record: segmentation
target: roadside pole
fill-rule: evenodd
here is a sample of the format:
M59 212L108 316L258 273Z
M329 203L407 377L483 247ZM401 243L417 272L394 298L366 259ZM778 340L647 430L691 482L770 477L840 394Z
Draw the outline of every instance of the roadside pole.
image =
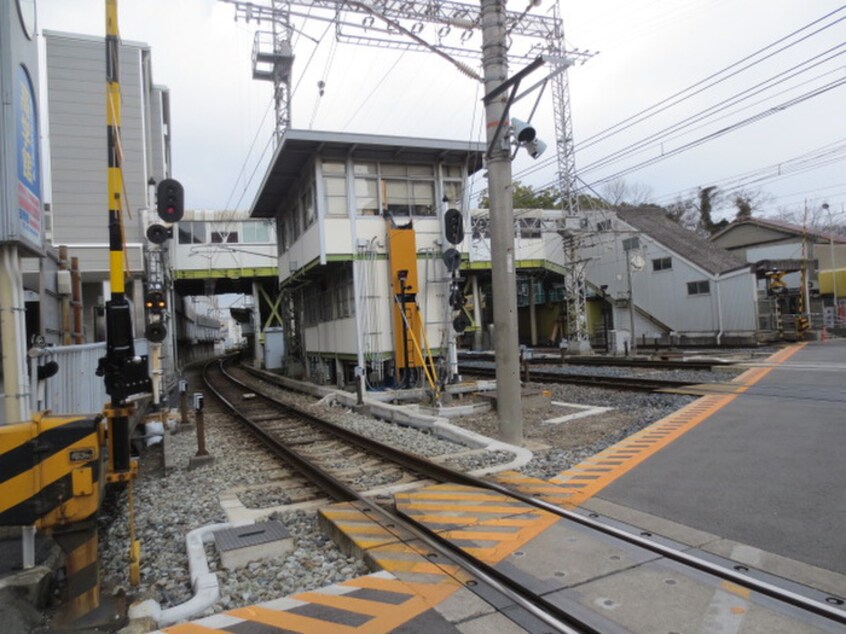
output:
M486 104L488 193L490 202L490 222L494 308L497 397L497 407L500 439L518 445L523 443L523 428L517 323L516 274L514 252L514 227L512 189L512 171L509 136L506 121L499 136L495 138L508 98L503 94ZM507 79L507 57L505 21L506 6L504 0L481 0L483 43L482 47L485 93L489 94Z

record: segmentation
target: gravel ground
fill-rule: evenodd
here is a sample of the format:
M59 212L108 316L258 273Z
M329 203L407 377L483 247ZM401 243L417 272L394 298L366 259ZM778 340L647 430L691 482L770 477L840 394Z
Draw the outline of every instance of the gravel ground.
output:
M212 464L191 472L187 470L188 459L196 452L195 434L189 431L171 436L176 467L163 475L157 447L148 449L142 457L141 477L135 483L136 536L142 540L142 584L134 591L137 598L154 598L166 607L186 601L191 593L184 539L188 531L210 523L227 521L217 499L220 493L236 486L264 484L284 479L288 474L271 454L220 411L213 399L208 399L205 413L208 449L216 459ZM621 392L593 387L532 384L526 387L551 391L551 398L524 411L524 436L536 455L523 471L535 477L548 478L694 400L688 396ZM366 573L363 562L345 556L319 532L314 513L294 512L277 515L295 538L294 551L287 556L253 564L239 571L223 571L213 547L207 547L210 567L215 571L221 583L221 599L207 614L315 588ZM460 453L468 448L423 432L372 419L342 406L318 404L315 399L265 384L278 398L329 419L338 424L405 450L431 457ZM102 571L107 593L116 586L128 587L127 568L128 555L127 496L125 490L112 500L112 523L103 520L101 533ZM267 486L239 493L240 500L250 508L261 508L303 499L303 489ZM505 451L446 458L447 464L473 469L511 460L513 455ZM552 401L611 407L612 411L560 424L543 424L544 420L582 410L554 405ZM494 412L450 420L453 424L496 438L498 421ZM687 379L699 382L730 379L727 374L684 371ZM603 368L604 373L625 373L619 369ZM666 373L678 377L678 371Z

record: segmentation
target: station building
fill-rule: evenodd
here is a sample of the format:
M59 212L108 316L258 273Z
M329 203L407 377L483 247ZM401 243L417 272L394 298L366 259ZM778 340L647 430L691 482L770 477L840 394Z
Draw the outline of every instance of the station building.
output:
M399 379L398 367L408 365L397 343L402 325L394 311L398 294L409 298L407 320L421 323L417 335L404 344L412 360L425 347L435 356L448 356L453 341L452 312L448 304L449 274L441 256L448 247L442 218L449 208L463 212L467 227L468 177L482 167L483 145L477 143L288 129L282 137L249 213L254 218L274 218L278 242L279 309L285 334L285 368L288 373L304 375L317 382L344 384L354 382L356 371L371 386L391 384ZM411 284L416 277L416 285L402 293L399 284Z

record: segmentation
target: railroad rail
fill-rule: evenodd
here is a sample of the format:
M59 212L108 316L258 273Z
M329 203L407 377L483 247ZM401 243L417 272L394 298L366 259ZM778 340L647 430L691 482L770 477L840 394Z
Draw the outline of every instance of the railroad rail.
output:
M716 366L731 366L734 362L714 359L702 359L686 361L675 359L652 359L633 357L585 356L565 356L563 359L553 351L542 351L534 349L532 358L525 361L532 365L557 365L629 367L656 369L711 370ZM476 361L495 362L495 355L491 353L459 353L458 357L459 361L470 362Z
M423 478L440 482L453 483L490 490L543 510L593 531L619 539L690 568L734 584L845 627L846 617L842 598L813 591L801 593L795 585L787 588L774 584L770 578L730 562L697 556L681 545L672 544L653 534L603 520L598 514L566 509L511 489L501 484L480 479L369 439L283 403L264 393L256 385L237 380L219 363L206 365L202 374L207 387L276 455L334 500L361 503L372 513L410 533L432 550L431 559L443 557L473 577L465 586L489 598L491 592L506 598L546 627L563 632L602 632L582 610L576 615L550 602L493 567L477 560L456 545L408 517L378 504L312 461L303 451L304 441L312 432L294 435L295 440L280 436L273 426L282 413L288 422L294 415L313 428L318 428L381 458L395 463ZM241 393L241 402L234 402L233 393ZM244 394L254 395L245 400Z
M603 375L589 375L560 372L532 370L529 375L530 380L537 382L583 385L605 388L652 392L664 389L684 389L695 383L689 381L666 379L658 379L647 377L626 377ZM464 375L491 377L495 376L495 368L483 366L465 364L459 365L459 372Z

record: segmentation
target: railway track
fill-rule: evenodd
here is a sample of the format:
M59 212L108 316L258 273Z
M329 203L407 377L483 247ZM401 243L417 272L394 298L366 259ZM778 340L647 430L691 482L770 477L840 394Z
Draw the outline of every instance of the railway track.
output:
M569 510L518 492L498 483L482 480L363 437L282 403L266 394L253 382L246 382L247 372L238 378L220 364L206 366L203 373L207 387L275 454L312 485L336 501L353 501L366 507L390 526L400 527L422 542L431 551L428 557L434 561L442 558L466 571L465 586L489 600L495 595L515 605L541 631L580 632L602 632L603 617L592 618L585 610L569 611L531 590L494 567L477 560L459 546L406 516L373 501L361 492L368 480L350 476L350 469L365 472L374 467L384 473L393 470L392 482L417 480L459 484L494 491L577 524L585 529L620 540L692 570L738 586L813 616L838 627L846 626L846 615L841 598L791 585L787 587L774 583L772 578L719 558L697 556L684 547L649 533L604 520L598 514ZM356 455L368 456L363 462Z
M669 369L702 370L709 371L716 366L731 366L732 362L716 360L698 360L684 361L672 359L651 359L631 357L589 356L568 356L563 359L553 351L541 351L534 349L535 356L528 360L529 365L558 365L591 366L634 367L652 369ZM495 362L495 355L491 353L458 353L459 362L471 362L478 361Z
M627 377L600 375L590 375L548 371L541 371L532 369L529 375L530 380L543 383L553 383L583 385L614 389L651 392L663 389L681 389L692 385L690 381L658 379L647 377ZM495 376L495 368L475 365L465 364L459 365L459 371L462 375L491 377Z

